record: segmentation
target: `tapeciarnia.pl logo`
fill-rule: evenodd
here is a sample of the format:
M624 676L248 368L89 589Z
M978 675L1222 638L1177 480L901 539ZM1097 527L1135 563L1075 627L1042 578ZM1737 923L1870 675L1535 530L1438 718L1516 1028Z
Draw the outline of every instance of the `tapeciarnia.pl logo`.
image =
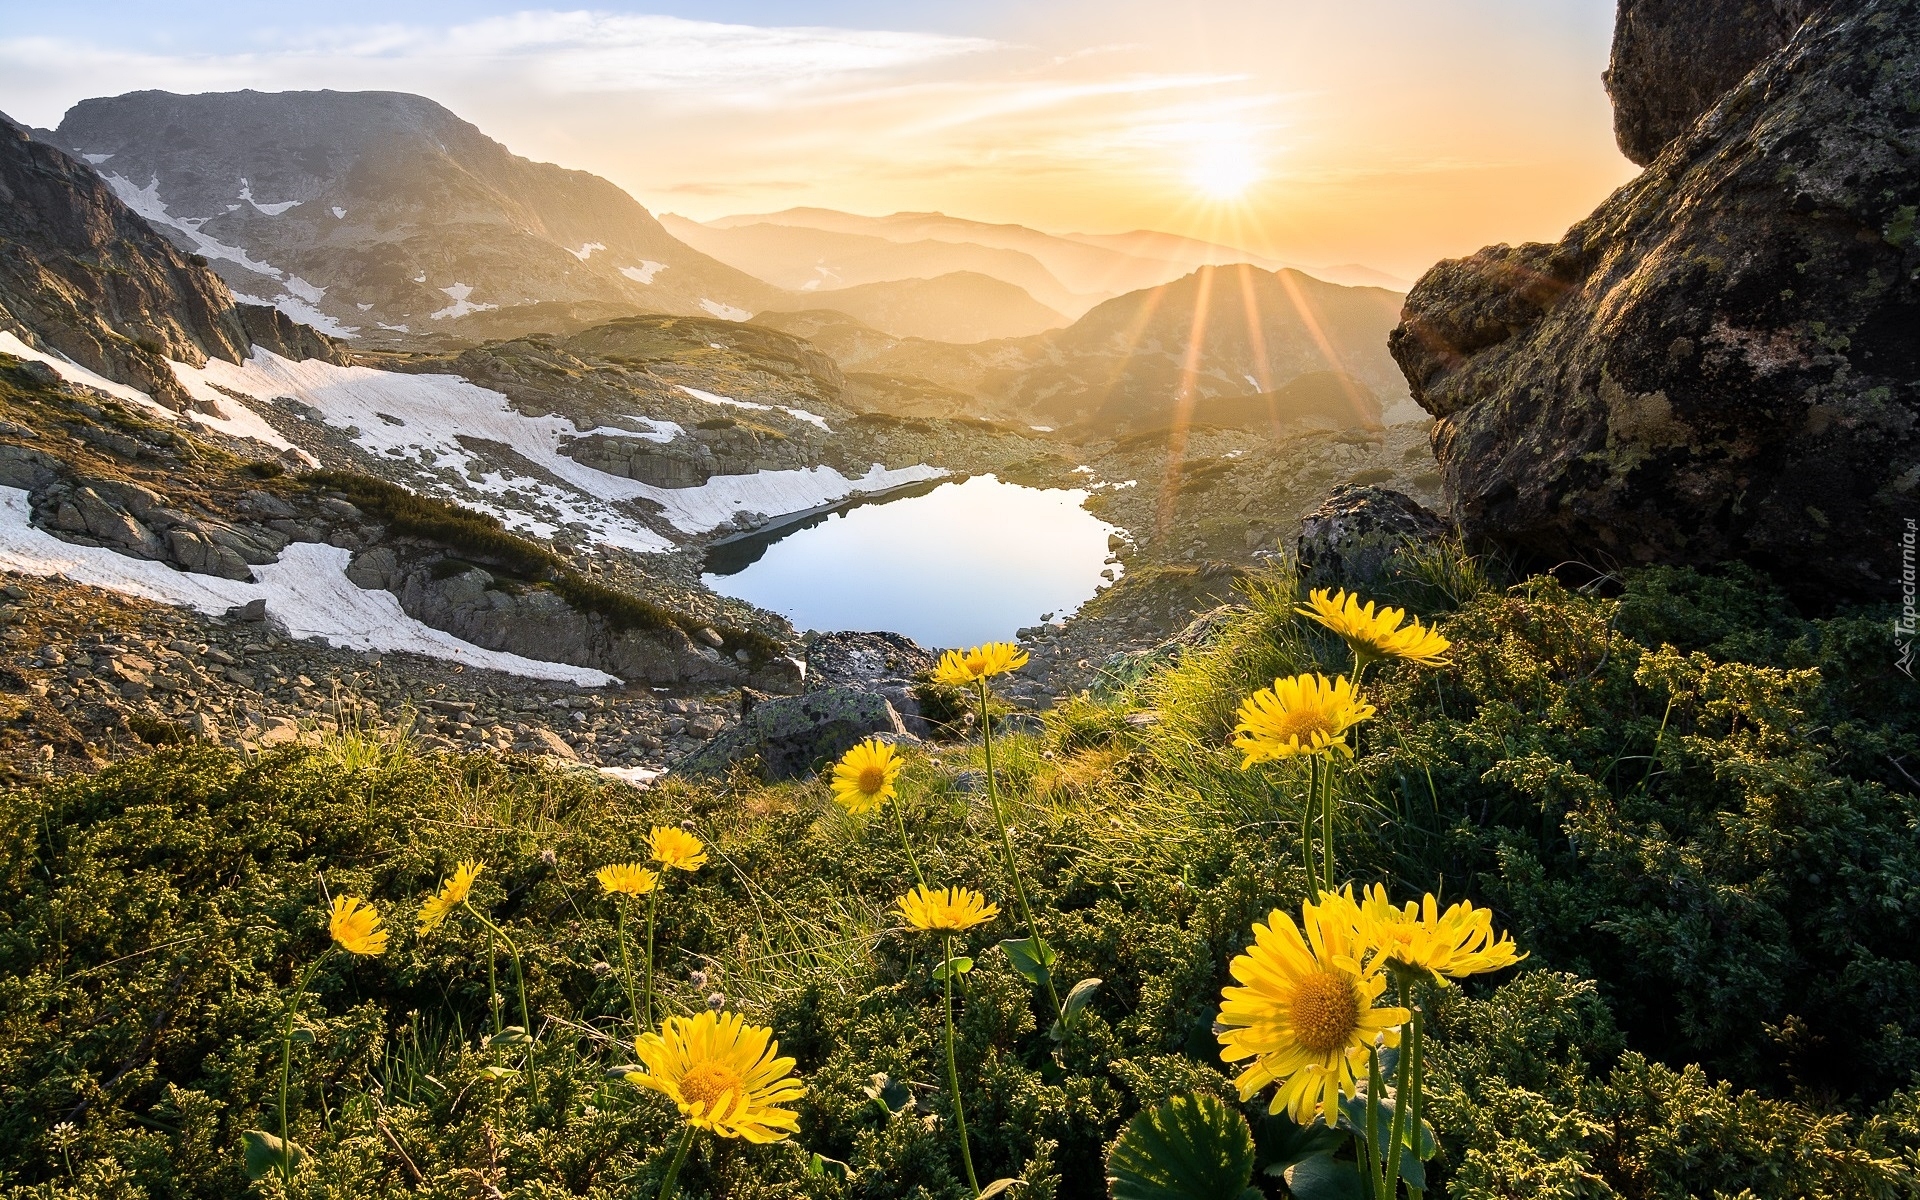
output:
M1920 625L1916 612L1916 538L1918 532L1916 518L1906 518L1902 538L1902 605L1899 617L1893 622L1897 653L1896 666L1912 680L1913 674L1916 632Z

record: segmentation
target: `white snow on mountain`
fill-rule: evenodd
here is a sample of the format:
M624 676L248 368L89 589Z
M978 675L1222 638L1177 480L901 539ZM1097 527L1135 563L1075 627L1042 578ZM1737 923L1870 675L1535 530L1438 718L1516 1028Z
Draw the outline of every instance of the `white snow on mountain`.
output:
M97 166L109 160L114 157L114 153L98 154L84 153L80 156L90 164Z
M651 284L656 274L666 268L667 264L650 260L643 259L638 267L629 266L619 268L621 274L638 283L645 285Z
M823 417L803 409L734 399L678 384L679 390L692 397L712 404L743 409L763 411L779 411L797 419L805 421L829 433L833 432ZM720 348L717 344L713 344L716 349Z
M345 549L316 543L290 543L277 562L253 567L256 583L179 571L163 563L126 556L106 548L71 545L31 525L28 492L0 486L0 567L32 575L61 575L73 581L215 615L257 599L265 599L269 615L294 638L321 637L333 646L382 652L409 652L531 678L569 682L591 688L619 681L599 670L541 661L479 647L410 618L390 591L359 589L344 574L350 555Z
M581 261L587 261L594 251L607 249L605 244L597 242L586 242L580 248L569 251Z
M745 310L709 299L703 298L700 302L701 307L711 315L721 319L732 321L745 321L750 319L753 314Z
M337 219L344 219L346 212L345 208L339 206L335 206L330 209L333 216Z
M266 215L280 215L304 202L297 200L262 204L252 196L250 182L242 176L239 199L251 205L258 211Z
M450 286L439 290L449 296L453 303L430 314L430 319L437 320L462 317L471 313L495 309L497 305L490 303L477 303L469 300L473 290L471 286L458 282Z

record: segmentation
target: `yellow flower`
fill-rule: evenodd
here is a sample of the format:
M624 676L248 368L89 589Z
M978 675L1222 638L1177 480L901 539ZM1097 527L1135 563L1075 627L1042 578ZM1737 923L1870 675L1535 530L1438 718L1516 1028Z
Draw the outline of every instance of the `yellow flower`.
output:
M897 900L897 908L914 929L925 932L959 933L992 919L999 911L996 905L988 904L981 893L966 888L930 889L922 885Z
M452 878L444 880L439 891L424 902L417 917L417 934L423 936L438 928L455 909L465 901L477 876L484 868L482 863L472 860L462 860Z
M627 1081L658 1092L673 1100L690 1125L727 1137L762 1143L778 1142L797 1131L797 1114L778 1105L794 1101L804 1094L804 1086L791 1076L794 1059L777 1057L778 1043L771 1040L771 1029L744 1024L742 1016L704 1011L691 1018L667 1016L661 1033L646 1032L635 1040L635 1053L645 1070L626 1074Z
M650 838L652 857L666 867L690 872L698 870L707 860L701 840L694 835L677 827L656 826L651 829Z
M1371 1045L1398 1045L1400 1027L1411 1018L1406 1008L1373 1006L1387 984L1379 962L1362 964L1365 948L1356 931L1359 912L1349 892L1330 893L1302 904L1302 930L1287 913L1273 909L1265 924L1254 924L1254 944L1230 964L1230 974L1242 985L1225 987L1216 1023L1224 1062L1252 1061L1234 1081L1244 1102L1271 1083L1278 1083L1269 1111L1285 1111L1303 1126L1321 1114L1329 1126L1336 1124L1339 1097L1355 1095L1357 1081L1366 1076Z
M659 879L658 873L638 863L608 864L596 871L595 876L606 894L623 894L636 897L648 894L657 886Z
M1450 906L1441 914L1436 898L1429 892L1419 904L1410 901L1402 908L1390 903L1385 887L1376 884L1367 889L1361 908L1360 936L1376 950L1381 958L1425 971L1444 987L1448 977L1456 979L1506 968L1525 958L1508 935L1494 936L1491 912L1463 901Z
M1428 666L1444 666L1448 661L1440 657L1450 648L1450 640L1426 628L1416 619L1407 622L1404 610L1396 608L1377 609L1374 602L1361 603L1358 598L1343 590L1332 594L1326 589L1315 589L1310 594L1308 605L1296 611L1320 623L1344 639L1359 661L1364 662L1386 657L1396 657Z
M363 899L352 895L344 894L334 898L328 927L331 939L352 954L371 957L381 955L386 947L389 934L381 926L381 921L375 909Z
M834 799L855 816L870 812L895 795L894 781L905 763L892 746L874 739L867 739L853 746L833 767L831 785Z
M1029 655L1012 643L993 642L964 651L950 650L943 655L932 676L937 683L956 687L969 687L981 680L1018 669L1028 663Z
M1243 771L1256 762L1306 755L1325 754L1336 751L1352 756L1344 737L1345 730L1373 716L1375 711L1343 676L1330 680L1318 674L1302 674L1288 679L1276 679L1272 688L1259 691L1240 704L1233 745L1244 754Z

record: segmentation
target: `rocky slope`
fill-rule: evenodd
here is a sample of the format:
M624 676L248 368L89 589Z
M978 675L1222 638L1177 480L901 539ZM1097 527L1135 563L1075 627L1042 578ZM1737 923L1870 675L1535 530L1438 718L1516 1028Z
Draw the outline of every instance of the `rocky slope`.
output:
M28 345L53 350L98 373L144 390L178 410L188 408L194 400L176 379L168 359L201 366L212 356L240 363L257 343L297 360L316 356L338 362L338 351L327 341L268 307L237 303L204 261L181 252L120 203L90 168L31 136L21 127L0 115L0 327Z
M610 305L602 317L638 311L749 315L779 292L678 242L634 199L603 178L521 158L439 105L420 96L383 92L234 92L187 96L150 91L83 101L67 113L51 140L93 164L126 202L183 247L206 257L237 293L260 298L333 334L387 345L417 337L462 336L463 317L489 312L492 337L543 328L538 309L517 329L503 324L513 308L565 302Z
M1898 570L1899 532L1920 487L1920 108L1920 0L1870 0L1827 10L1725 94L1639 176L1554 245L1497 246L1436 267L1415 286L1391 345L1417 400L1441 420L1433 436L1453 513L1469 535L1501 542L1548 561L1707 563L1739 557L1771 570L1805 595L1887 597Z

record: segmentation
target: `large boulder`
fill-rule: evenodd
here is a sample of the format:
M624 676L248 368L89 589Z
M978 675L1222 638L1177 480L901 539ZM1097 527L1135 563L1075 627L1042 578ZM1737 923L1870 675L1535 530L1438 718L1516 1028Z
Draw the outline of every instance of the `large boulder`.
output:
M1648 165L1759 62L1783 46L1813 10L1821 6L1819 0L1619 0L1609 66L1603 79L1613 103L1616 139L1623 154L1638 165Z
M1417 501L1397 491L1376 486L1343 485L1334 489L1303 521L1297 544L1297 558L1303 579L1314 586L1367 585L1381 580L1395 556L1406 546L1440 540L1448 533L1445 522Z
M1805 596L1885 596L1898 568L1896 531L1920 489L1920 287L1920 0L1866 0L1820 14L1724 97L1650 166L1555 245L1496 246L1434 267L1414 288L1389 343L1419 402L1439 419L1433 437L1452 514L1470 539L1488 539L1548 562L1584 557L1598 565L1743 559L1773 572Z
M710 741L675 769L688 775L716 775L749 758L757 759L759 774L769 782L813 775L866 737L908 737L899 716L884 697L874 693L847 688L827 688L798 696L757 702L744 713L740 724Z
M906 636L888 632L835 632L817 636L808 647L806 663L806 689L812 692L836 687L871 692L883 697L899 716L907 732L922 738L932 735L915 693L918 677L935 667L939 656Z

